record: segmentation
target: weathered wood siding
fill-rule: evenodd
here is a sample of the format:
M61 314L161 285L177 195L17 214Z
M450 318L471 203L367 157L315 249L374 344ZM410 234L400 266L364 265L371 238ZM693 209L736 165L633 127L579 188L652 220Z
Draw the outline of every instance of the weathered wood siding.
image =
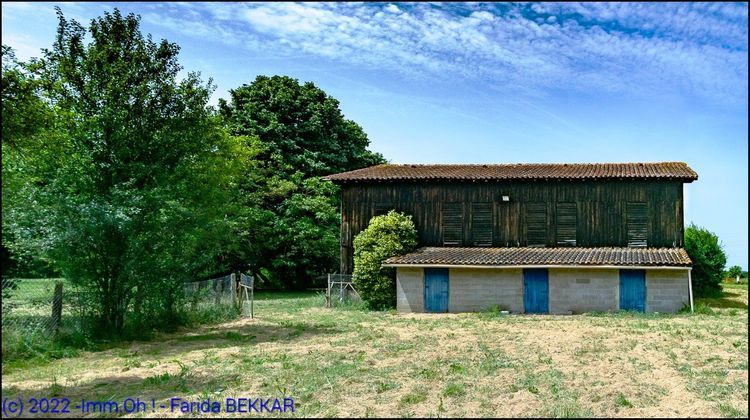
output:
M494 183L488 182L464 183L361 183L342 185L341 218L341 273L351 273L353 266L353 237L365 228L372 217L394 209L412 215L418 232L420 246L444 246L444 231L455 236L455 229L443 227L444 219L455 224L455 216L443 218L443 209L458 206L461 210L462 238L456 246L475 246L488 243L491 235L491 246L555 246L572 245L570 223L575 223L575 246L583 247L600 246L628 246L628 203L645 203L647 215L646 247L683 247L683 184L679 181L557 181L537 182ZM531 240L538 241L540 236L547 239L544 244L529 244L529 220L546 223L543 230L537 225L531 227ZM491 234L485 231L487 206L491 207ZM556 218L565 215L564 225L558 226ZM631 245L641 245L633 241L632 220L631 216ZM571 214L570 203L575 203L575 214ZM539 217L539 208L546 212L546 217ZM502 195L510 196L510 201L502 202ZM472 215L476 211L483 211L482 215ZM474 228L471 223L482 223Z

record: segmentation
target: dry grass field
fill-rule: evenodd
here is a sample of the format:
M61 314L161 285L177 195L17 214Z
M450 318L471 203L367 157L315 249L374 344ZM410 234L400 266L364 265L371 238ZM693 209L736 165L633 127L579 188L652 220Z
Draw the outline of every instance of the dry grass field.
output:
M610 417L673 416L748 417L748 285L726 285L724 298L698 302L699 313L674 315L621 313L562 316L525 316L490 313L429 315L425 314L402 315L392 312L368 312L356 307L325 309L320 294L259 294L254 320L244 319L224 324L157 336L151 341L120 344L102 351L80 353L74 357L3 365L2 398L37 396L119 400L132 396L163 401L175 396L191 400L236 397L292 397L296 403L294 416L425 416L436 417L493 416ZM169 412L159 410L147 416L172 416Z

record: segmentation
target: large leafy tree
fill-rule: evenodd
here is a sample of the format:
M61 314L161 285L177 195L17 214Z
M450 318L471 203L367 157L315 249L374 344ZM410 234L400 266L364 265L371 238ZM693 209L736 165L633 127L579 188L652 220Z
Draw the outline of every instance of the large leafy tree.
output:
M164 40L156 42L141 33L139 18L132 14L124 16L117 10L92 20L88 29L75 21L67 21L58 8L59 23L53 48L44 51L43 58L26 66L41 87L42 102L48 104L54 115L40 133L34 134L42 140L25 153L10 154L16 181L13 208L3 214L3 225L13 229L15 240L50 258L68 279L83 287L91 297L90 306L99 319L102 332L121 333L126 325L126 314L135 312L134 325L146 320L156 323L171 321L181 295L182 282L217 270L217 256L232 231L225 215L234 213L231 192L237 171L245 166L246 138L228 136L207 104L212 87L193 73L179 79L178 46ZM3 138L3 160L7 156Z
M220 100L221 112L225 116L233 134L257 136L265 146L263 158L267 166L287 178L298 172L305 178L352 170L384 162L382 155L368 151L369 140L360 125L343 117L338 101L310 82L301 84L294 78L283 76L258 76L252 83L230 91L230 101Z
M31 154L45 153L39 150L43 145L40 133L48 129L53 118L51 107L40 96L41 85L39 80L27 69L25 65L17 60L13 51L9 46L2 45L2 151L3 161L2 170L3 212L4 216L12 211L12 204L15 199L14 193L18 191L20 186L29 179L23 171L19 171L19 164ZM51 275L55 272L31 250L18 244L11 229L2 229L2 275L25 276ZM54 145L50 145L49 150L54 151Z
M318 180L320 176L356 169L384 162L382 155L367 150L369 140L359 125L343 116L338 101L310 82L301 84L295 79L283 76L259 76L251 83L230 91L230 100L220 102L220 110L232 134L257 138L253 146L257 159L252 167L248 169L240 187L246 210L236 227L238 237L243 238L233 255L234 263L286 287L296 288L308 286L316 276L336 270L338 255L339 216L337 188L330 183Z
M706 229L692 224L685 230L685 249L693 262L692 278L694 294L698 297L714 296L721 293L721 288L720 284L727 259L722 246L717 235Z

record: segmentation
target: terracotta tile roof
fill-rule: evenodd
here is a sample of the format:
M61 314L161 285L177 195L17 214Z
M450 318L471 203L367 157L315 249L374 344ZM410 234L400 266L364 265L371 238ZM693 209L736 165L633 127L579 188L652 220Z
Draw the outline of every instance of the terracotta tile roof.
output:
M514 265L578 265L653 266L690 266L692 262L683 248L651 248L599 247L593 248L571 247L514 247L492 248L473 247L469 248L451 247L423 247L412 253L387 259L383 265L397 264L432 265L486 265L491 266Z
M481 180L490 181L515 180L546 180L639 179L670 179L691 182L698 178L697 174L684 162L658 162L654 163L582 163L560 164L433 164L427 165L405 164L384 164L328 176L324 178L339 183L370 181L402 181L406 180L463 181Z

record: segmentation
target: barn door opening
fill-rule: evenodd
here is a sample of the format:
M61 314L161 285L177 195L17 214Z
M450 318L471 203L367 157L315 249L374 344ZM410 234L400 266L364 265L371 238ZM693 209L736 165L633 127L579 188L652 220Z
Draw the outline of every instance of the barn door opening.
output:
M424 291L425 311L441 313L448 312L449 286L449 277L447 268L425 268L424 275Z
M646 292L645 275L645 270L628 270L622 269L620 272L620 310L632 310L641 312L645 311Z
M548 313L549 290L548 277L548 269L524 269L523 273L524 277L524 309L525 313Z

